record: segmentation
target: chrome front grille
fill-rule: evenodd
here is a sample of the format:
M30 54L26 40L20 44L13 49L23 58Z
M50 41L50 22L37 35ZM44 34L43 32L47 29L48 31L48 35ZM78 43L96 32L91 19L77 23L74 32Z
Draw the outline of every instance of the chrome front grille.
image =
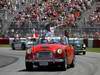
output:
M37 58L40 59L52 58L52 52L46 51L41 52L37 53Z

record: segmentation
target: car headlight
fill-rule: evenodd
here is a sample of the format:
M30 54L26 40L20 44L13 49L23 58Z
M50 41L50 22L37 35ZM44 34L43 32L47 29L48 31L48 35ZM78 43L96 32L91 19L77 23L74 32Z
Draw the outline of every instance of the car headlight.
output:
M62 52L62 49L58 49L57 52L58 54L62 54L63 50Z
M26 53L29 54L31 54L32 51L30 47L29 49L27 49Z

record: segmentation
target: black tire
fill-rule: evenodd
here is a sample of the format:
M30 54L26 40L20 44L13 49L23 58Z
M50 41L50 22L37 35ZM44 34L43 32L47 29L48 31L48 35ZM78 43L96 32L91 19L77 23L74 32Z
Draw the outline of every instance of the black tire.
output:
M22 50L26 50L26 45L24 44L22 44L21 48Z
M87 52L83 52L83 55L87 54L85 53Z
M70 68L70 64L67 64L67 69L69 69Z
M62 65L61 69L62 67L62 71L63 69L65 72L66 68L66 65Z
M30 62L25 62L26 70L28 71L32 71L33 69L33 64Z
M74 62L73 60L71 64L67 64L67 69L72 68L76 67L75 66Z
M62 61L61 68L61 69L65 71L67 67L66 64L65 60L63 63Z
M72 61L71 65L70 63L70 68L74 68L75 66L74 61Z
M78 51L77 53L76 51L75 55L79 55Z
M12 50L16 50L15 49L13 42L12 44L11 47L12 45Z

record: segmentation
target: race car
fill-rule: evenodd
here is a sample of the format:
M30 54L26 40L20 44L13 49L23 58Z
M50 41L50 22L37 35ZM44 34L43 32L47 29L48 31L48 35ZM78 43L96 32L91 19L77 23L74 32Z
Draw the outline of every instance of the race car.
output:
M28 48L29 48L33 45L33 41L30 39L22 38L24 39L14 39L12 43L11 42L11 46L12 50L19 50L17 49L26 50Z
M75 39L69 39L69 43L73 45L75 50L75 54L78 55L82 53L84 56L86 53L86 45L85 44L80 41L82 40L77 39L73 38Z
M42 39L38 41L38 43L33 42L35 43L31 48L27 49L25 57L25 64L26 70L32 70L36 67L52 67L50 68L54 67L58 67L64 70L66 70L66 68L69 68L74 67L74 63L75 55L73 46L72 46L67 43L65 43L65 40L60 40L62 39L58 37L54 38L53 36L52 40L50 37L48 41L47 39Z

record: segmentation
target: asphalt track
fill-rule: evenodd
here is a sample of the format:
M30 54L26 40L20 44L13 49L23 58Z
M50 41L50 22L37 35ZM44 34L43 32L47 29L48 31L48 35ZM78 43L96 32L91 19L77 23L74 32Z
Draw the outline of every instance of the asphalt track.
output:
M75 67L70 69L68 69L65 71L60 70L56 68L54 69L50 69L46 68L38 69L31 71L26 71L25 66L25 62L24 64L25 58L24 59L25 53L25 51L20 51L22 50L16 51L14 51L9 48L0 48L0 67L1 65L0 70L0 75L100 75L100 54L96 53L89 52L85 55L80 55L76 56L75 63ZM6 66L1 66L4 65Z

